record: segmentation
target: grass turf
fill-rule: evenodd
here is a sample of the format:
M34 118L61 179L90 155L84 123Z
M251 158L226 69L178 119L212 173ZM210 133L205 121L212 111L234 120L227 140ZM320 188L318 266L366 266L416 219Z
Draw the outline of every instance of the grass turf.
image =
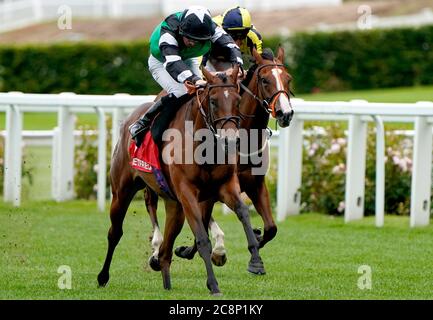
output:
M38 170L33 187L24 186L24 202L29 203L18 210L0 202L0 299L208 299L204 266L199 257L191 261L181 261L175 256L172 267L173 291L164 291L160 274L151 271L147 264L150 248L147 238L150 233L150 224L144 214L144 204L134 202L125 222L125 234L116 252L112 267L110 284L102 290L96 287L96 276L102 265L106 250L106 235L109 225L108 215L96 213L96 203L77 201L59 204L48 202L27 202L50 197L50 151L46 148L31 148L27 161ZM387 217L385 229L376 229L371 218L347 225L339 218L310 214L293 217L280 224L278 236L261 251L268 274L263 277L252 276L245 271L249 257L246 241L241 225L233 215L225 216L215 213L225 232L229 258L228 264L222 268L214 268L225 299L431 299L433 295L431 260L433 240L431 236L432 228L408 229L408 219L400 217ZM413 102L421 100L432 100L433 91L431 87L402 88L300 96L307 100L347 100L360 98L380 102ZM56 114L32 114L24 116L25 129L49 129L56 125ZM70 265L73 275L72 290L60 290L57 286L58 277L57 268L62 265ZM373 286L372 290L360 290L357 286L359 265L371 265ZM192 235L186 225L176 244L192 243ZM79 115L80 123L96 124L96 117L89 115ZM262 225L258 217L253 217L254 226ZM0 125L4 125L2 118L5 114L0 114Z
M345 225L342 218L316 214L305 214L290 218L279 224L279 231L275 239L262 249L261 253L267 272L266 276L253 276L246 271L249 255L242 227L233 214L223 216L219 210L214 215L225 233L229 260L224 267L213 267L225 299L433 299L433 273L432 262L433 246L432 227L409 229L407 217L386 216L384 229L376 229L372 217ZM42 202L29 202L17 209L0 202L0 299L209 299L204 264L198 256L189 262L174 257L171 270L173 290L163 291L161 273L152 271L146 262L151 252L148 238L151 228L142 202L133 202L125 220L123 237L115 253L110 274L111 278L107 288L97 288L96 277L102 265L106 251L106 236L109 225L108 214L96 212L96 203L91 201L74 201L64 203ZM362 290L357 287L360 265L369 265L372 269L372 290ZM63 264L72 268L72 290L60 290L57 285L60 275L57 271ZM186 223L181 234L176 241L176 245L190 244L193 237ZM261 226L261 219L253 214L253 226Z

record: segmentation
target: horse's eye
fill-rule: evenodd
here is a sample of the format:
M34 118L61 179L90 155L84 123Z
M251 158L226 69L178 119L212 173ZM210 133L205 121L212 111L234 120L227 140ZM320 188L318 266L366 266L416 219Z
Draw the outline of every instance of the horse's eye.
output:
M269 81L267 79L263 78L262 77L261 81L263 85L268 85L269 83Z
M211 108L215 109L216 107L217 109L217 104L215 99L210 99L210 104Z

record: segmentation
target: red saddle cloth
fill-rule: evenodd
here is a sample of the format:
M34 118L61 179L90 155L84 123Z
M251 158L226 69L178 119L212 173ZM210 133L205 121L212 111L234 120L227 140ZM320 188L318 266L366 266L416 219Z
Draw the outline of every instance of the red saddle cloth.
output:
M161 168L159 157L159 152L158 147L155 143L149 129L146 133L140 147L137 148L134 139L129 148L131 159L130 165L134 168L138 170L146 172L151 173L156 169L160 170Z
M145 135L142 144L137 148L134 140L132 140L129 150L130 155L131 159L130 165L135 169L149 173L153 173L158 184L161 190L167 194L171 199L176 200L176 198L170 188L162 172L161 167L159 155L159 149L155 142L153 138L150 129Z

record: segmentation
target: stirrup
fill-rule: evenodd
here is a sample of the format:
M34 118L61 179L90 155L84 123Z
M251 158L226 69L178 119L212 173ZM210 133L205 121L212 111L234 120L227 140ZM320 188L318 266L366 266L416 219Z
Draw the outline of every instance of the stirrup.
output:
M150 127L148 126L144 126L138 129L138 130L133 133L135 134L133 134L130 132L132 138L134 139L139 136L143 134L142 133L146 132Z
M136 146L138 147L141 145L144 135L145 132L150 129L150 126L147 124L143 124L139 119L139 121L134 123L129 127L129 131L132 139L136 140L135 141ZM136 126L139 128L136 128L134 132L131 131L135 128L133 127Z

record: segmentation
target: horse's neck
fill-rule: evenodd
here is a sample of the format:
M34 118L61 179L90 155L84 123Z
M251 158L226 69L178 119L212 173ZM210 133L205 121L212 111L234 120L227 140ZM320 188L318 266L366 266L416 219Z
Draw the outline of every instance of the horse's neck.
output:
M251 154L252 153L258 152L264 148L267 142L264 138L267 135L263 135L264 131L267 127L269 122L269 113L265 112L264 108L260 104L250 93L244 91L242 98L243 102L240 109L242 113L246 115L241 123L241 128L248 130L249 139L254 139L255 136L259 141L257 146L258 150L250 150ZM255 74L251 79L247 86L250 91L256 96L258 96L257 76ZM259 131L256 133L251 132L252 129ZM250 117L252 115L255 117Z
M176 129L180 129L183 134L188 134L193 137L195 132L198 130L207 128L205 121L199 109L197 98L194 96L186 103L182 106L178 113L178 117L182 117L181 121L177 125L182 127ZM192 127L191 125L192 122Z
M241 127L247 129L247 130L252 128L257 129L266 129L268 125L269 121L269 114L265 112L263 108L257 100L247 92L245 90L242 95L242 100L243 102L240 109L242 113L246 115L244 119L241 124ZM256 83L256 77L254 76L248 85L248 89L256 96L258 95ZM255 117L249 117L253 115Z
M194 132L200 129L202 129L207 128L205 122L201 113L199 109L199 105L198 101L196 97L193 97L189 102L190 105L188 107L190 111L190 116L189 120L194 122ZM200 99L200 98L201 97L197 98Z

